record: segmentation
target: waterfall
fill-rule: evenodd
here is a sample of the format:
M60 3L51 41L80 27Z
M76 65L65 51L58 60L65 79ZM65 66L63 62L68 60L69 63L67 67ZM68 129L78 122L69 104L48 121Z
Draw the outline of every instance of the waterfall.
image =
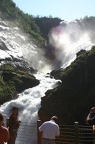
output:
M92 41L94 33L94 24L93 27L92 27L88 25L90 27L88 30L88 27L84 29L81 28L80 23L83 25L81 21L79 21L81 23L76 22L78 21L65 22L61 22L59 26L52 28L50 32L49 33L49 42L51 46L51 49L50 47L49 51L54 57L53 61L51 62L54 64L52 64L54 68L59 69L61 66L61 68L65 68L71 64L71 62L75 60L76 58L76 54L82 49L87 51L91 49L92 45L94 45L95 42ZM91 30L92 28L92 32Z
M93 43L92 43L89 35L87 32L83 33L81 32L79 27L77 23L76 22L68 24L65 28L64 28L61 23L58 27L52 29L49 34L49 40L50 44L54 47L55 59L53 60L48 61L44 56L45 55L44 51L36 46L29 38L25 33L21 31L21 29L16 26L12 22L4 21L0 20L0 57L1 59L10 58L11 61L13 57L19 60L23 60L22 59L28 63L28 65L38 70L38 72L39 73L35 74L35 77L40 80L40 84L34 88L30 88L19 94L18 93L18 98L10 101L11 102L7 102L0 106L0 112L1 112L7 115L7 119L9 117L12 107L15 106L19 108L19 119L21 120L21 124L19 129L18 131L18 135L16 140L16 144L21 144L20 137L19 139L20 132L24 135L26 135L26 133L32 134L32 136L28 137L28 143L35 144L37 143L37 138L36 140L35 135L37 134L36 123L38 118L37 116L37 112L40 107L41 97L43 97L48 89L51 89L57 86L58 81L52 78L51 80L50 76L46 73L51 71L53 66L54 69L55 67L60 68L60 67L64 68L70 64L76 57L76 53L81 49L90 50ZM22 123L26 123L27 127L29 126L30 127L28 131L25 127L23 127ZM27 144L26 138L23 137L23 144ZM35 128L30 126L29 124L35 124ZM59 62L61 63L59 67L58 66ZM19 130L22 129L22 131Z
M58 85L56 85L56 80L52 78L52 80L49 75L50 74L46 74L49 70L50 72L50 68L46 63L44 56L44 51L43 51L39 48L29 39L28 35L24 34L24 32L22 32L20 28L16 27L14 24L7 21L4 21L0 20L0 58L2 59L9 58L11 61L13 57L14 58L19 60L23 60L27 62L29 66L31 66L36 69L39 69L39 72L36 74L35 75L36 78L40 80L40 84L37 86L33 88L30 88L19 94L17 99L14 99L8 102L7 102L0 106L0 112L4 113L8 117L5 117L5 124L6 122L6 118L9 118L12 108L15 106L19 108L19 119L21 120L21 124L18 131L18 134L16 142L18 144L20 143L21 144L21 140L19 137L19 135L23 135L23 140L22 143L25 144L27 143L26 137L24 137L25 134L26 136L26 133L31 133L30 138L28 135L28 144L29 142L32 144L37 143L37 139L35 139L37 134L36 128L37 118L38 120L37 113L37 112L40 107L41 97L43 97L48 89L51 89ZM32 126L30 130L28 127L31 123L31 126L33 123L33 128ZM28 129L25 128L27 127L24 127L25 122L27 126ZM30 132L34 131L33 132L33 133ZM33 130L31 129L34 128ZM35 125L35 129L34 127ZM32 140L31 138L32 136Z
M9 102L5 103L0 107L0 111L8 116L10 115L10 110L11 110L13 106L15 106L19 108L19 119L21 120L21 124L19 129L18 131L17 144L21 144L21 139L19 138L19 134L21 137L21 135L23 136L23 140L22 142L23 144L27 144L27 141L29 142L28 143L35 144L37 143L37 127L37 121L38 119L37 112L40 107L41 97L43 97L48 89L51 89L57 86L57 81L59 81L52 78L52 80L48 75L41 73L39 73L35 75L37 79L41 80L40 81L40 84L37 86L33 88L30 88L26 90L22 93L19 94L18 98ZM26 126L22 126L25 124L26 124ZM33 125L33 127L29 127L32 125ZM28 135L26 138L27 133ZM28 140L26 139L28 138Z

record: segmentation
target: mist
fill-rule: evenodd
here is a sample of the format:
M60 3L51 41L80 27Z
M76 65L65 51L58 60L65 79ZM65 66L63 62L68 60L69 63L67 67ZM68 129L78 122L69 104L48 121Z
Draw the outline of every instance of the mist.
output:
M92 42L92 35L89 27L89 31L85 26L85 29L79 25L80 24L76 21L71 21L73 22L61 22L60 25L54 28L53 27L49 33L49 42L50 46L51 46L49 50L51 54L54 58L53 61L51 58L52 64L53 69L65 68L71 64L71 62L75 60L76 58L76 54L82 49L87 51L91 49L91 48L94 44L94 42ZM94 31L94 26L93 29Z
M7 21L2 21L4 20L0 19L0 57L2 60L7 58L11 60L16 59L18 61L22 61L26 62L29 67L32 67L37 70L41 70L46 64L46 60L44 56L45 54L43 53L45 53L43 48L39 46L39 48L36 44L36 41L34 42L31 37L20 28L15 25L15 23Z
M94 28L95 22L91 21L92 20L88 21L85 19L82 20L67 22L64 21L60 23L60 25L51 29L48 35L49 43L49 47L47 47L47 50L39 46L39 47L35 44L37 43L33 41L28 34L26 34L23 30L18 27L12 22L11 22L0 20L0 56L2 59L6 58L10 58L11 60L14 58L16 59L25 61L29 66L39 71L44 72L49 72L54 69L56 69L65 68L71 64L71 62L75 60L76 58L76 54L82 49L87 51L91 49L92 45L94 45ZM50 56L47 58L45 53L48 53Z
M89 51L94 43L93 32L94 34L94 26L89 28L84 26L82 28L79 24L79 22L75 21L68 23L66 22L60 23L60 25L56 27L51 29L49 33L49 44L50 46L47 52L51 53L51 57L46 57L45 53L46 51L39 47L30 39L29 35L25 33L19 28L14 24L9 22L0 20L0 55L1 59L8 58L11 60L15 59L19 60L23 60L28 63L29 66L34 68L38 70L38 72L39 73L35 74L35 77L40 80L40 84L37 86L26 90L19 94L17 99L14 99L9 102L7 102L0 106L0 111L5 114L9 117L12 109L15 106L19 108L19 119L22 121L21 125L22 127L26 121L28 123L26 124L32 123L36 123L36 122L38 118L37 112L41 105L41 97L45 96L45 92L50 89L52 89L58 86L58 81L52 78L51 80L50 76L45 72L52 70L53 69L66 68L76 57L76 53L82 49ZM31 132L30 134L33 135L31 144L38 143L34 139L34 133ZM19 131L20 135L26 135L27 131L25 131L25 130L21 132L19 128ZM20 142L19 133L17 139L18 139L17 144L21 143ZM22 143L26 144L27 142L28 141L24 142L24 137ZM29 140L31 141L31 136ZM36 128L35 126L35 130L37 130Z

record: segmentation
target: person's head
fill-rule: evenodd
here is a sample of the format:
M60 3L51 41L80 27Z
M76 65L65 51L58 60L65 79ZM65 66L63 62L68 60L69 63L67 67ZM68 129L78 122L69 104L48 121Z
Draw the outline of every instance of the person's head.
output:
M17 107L13 107L12 112L13 114L18 115L18 108Z
M0 113L0 125L4 124L3 123L4 118L2 113Z
M58 117L56 116L52 116L51 119L52 120L56 122L57 124L58 120Z
M95 107L92 107L90 111L91 113L95 113Z

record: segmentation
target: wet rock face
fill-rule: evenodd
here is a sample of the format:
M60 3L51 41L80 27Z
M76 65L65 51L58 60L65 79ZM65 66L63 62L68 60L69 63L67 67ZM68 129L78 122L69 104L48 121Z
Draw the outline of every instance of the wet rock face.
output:
M44 108L44 112L43 113L45 113L45 111L50 115L57 115L61 121L67 124L72 124L76 121L77 121L81 124L86 124L86 120L85 122L88 113L91 107L95 106L95 47L92 47L94 48L90 51L85 53L78 57L77 58L71 65L64 70L62 72L62 69L57 72L58 71L53 71L52 74L54 77L58 79L59 76L60 80L61 78L62 84L56 88L46 92L45 97L44 96L41 100L41 108L38 113L40 118L42 118L42 111Z
M38 112L39 119L43 122L45 121L50 120L51 116L48 112L41 107Z
M37 80L32 74L31 77L21 75L17 73L8 71L4 71L3 73L2 71L2 77L4 81L8 83L9 81L13 81L15 85L16 90L18 93L22 91L31 87L33 87L39 84L40 83L39 80Z
M0 91L1 89L0 94L0 104L2 104L6 102L12 100L10 99L14 99L18 97L18 93L20 93L29 88L35 87L35 86L39 85L40 81L36 79L36 77L31 73L31 69L27 68L28 67L24 67L21 65L20 67L12 63L7 62L9 63L5 64L2 64L0 67L0 89L1 87Z

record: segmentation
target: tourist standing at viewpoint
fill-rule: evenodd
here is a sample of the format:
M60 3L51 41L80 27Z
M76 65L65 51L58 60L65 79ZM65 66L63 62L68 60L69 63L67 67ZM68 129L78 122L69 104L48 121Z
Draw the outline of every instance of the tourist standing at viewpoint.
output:
M88 114L86 119L86 123L93 126L93 131L95 134L95 107L92 107L90 110L89 114Z
M13 107L12 112L12 113L9 118L9 124L8 124L10 136L8 143L9 144L15 144L15 142L17 135L17 131L19 127L20 121L18 119L18 108L17 107Z
M56 116L53 116L50 121L47 121L42 124L39 128L39 131L42 132L42 144L55 144L55 140L56 136L59 136L60 132L59 127L57 123L58 119Z
M2 113L0 113L0 144L4 144L4 142L8 142L9 137L9 133L8 129L4 126L4 117Z
M94 125L95 123L95 107L92 107L90 110L89 114L87 115L86 122L87 124Z

